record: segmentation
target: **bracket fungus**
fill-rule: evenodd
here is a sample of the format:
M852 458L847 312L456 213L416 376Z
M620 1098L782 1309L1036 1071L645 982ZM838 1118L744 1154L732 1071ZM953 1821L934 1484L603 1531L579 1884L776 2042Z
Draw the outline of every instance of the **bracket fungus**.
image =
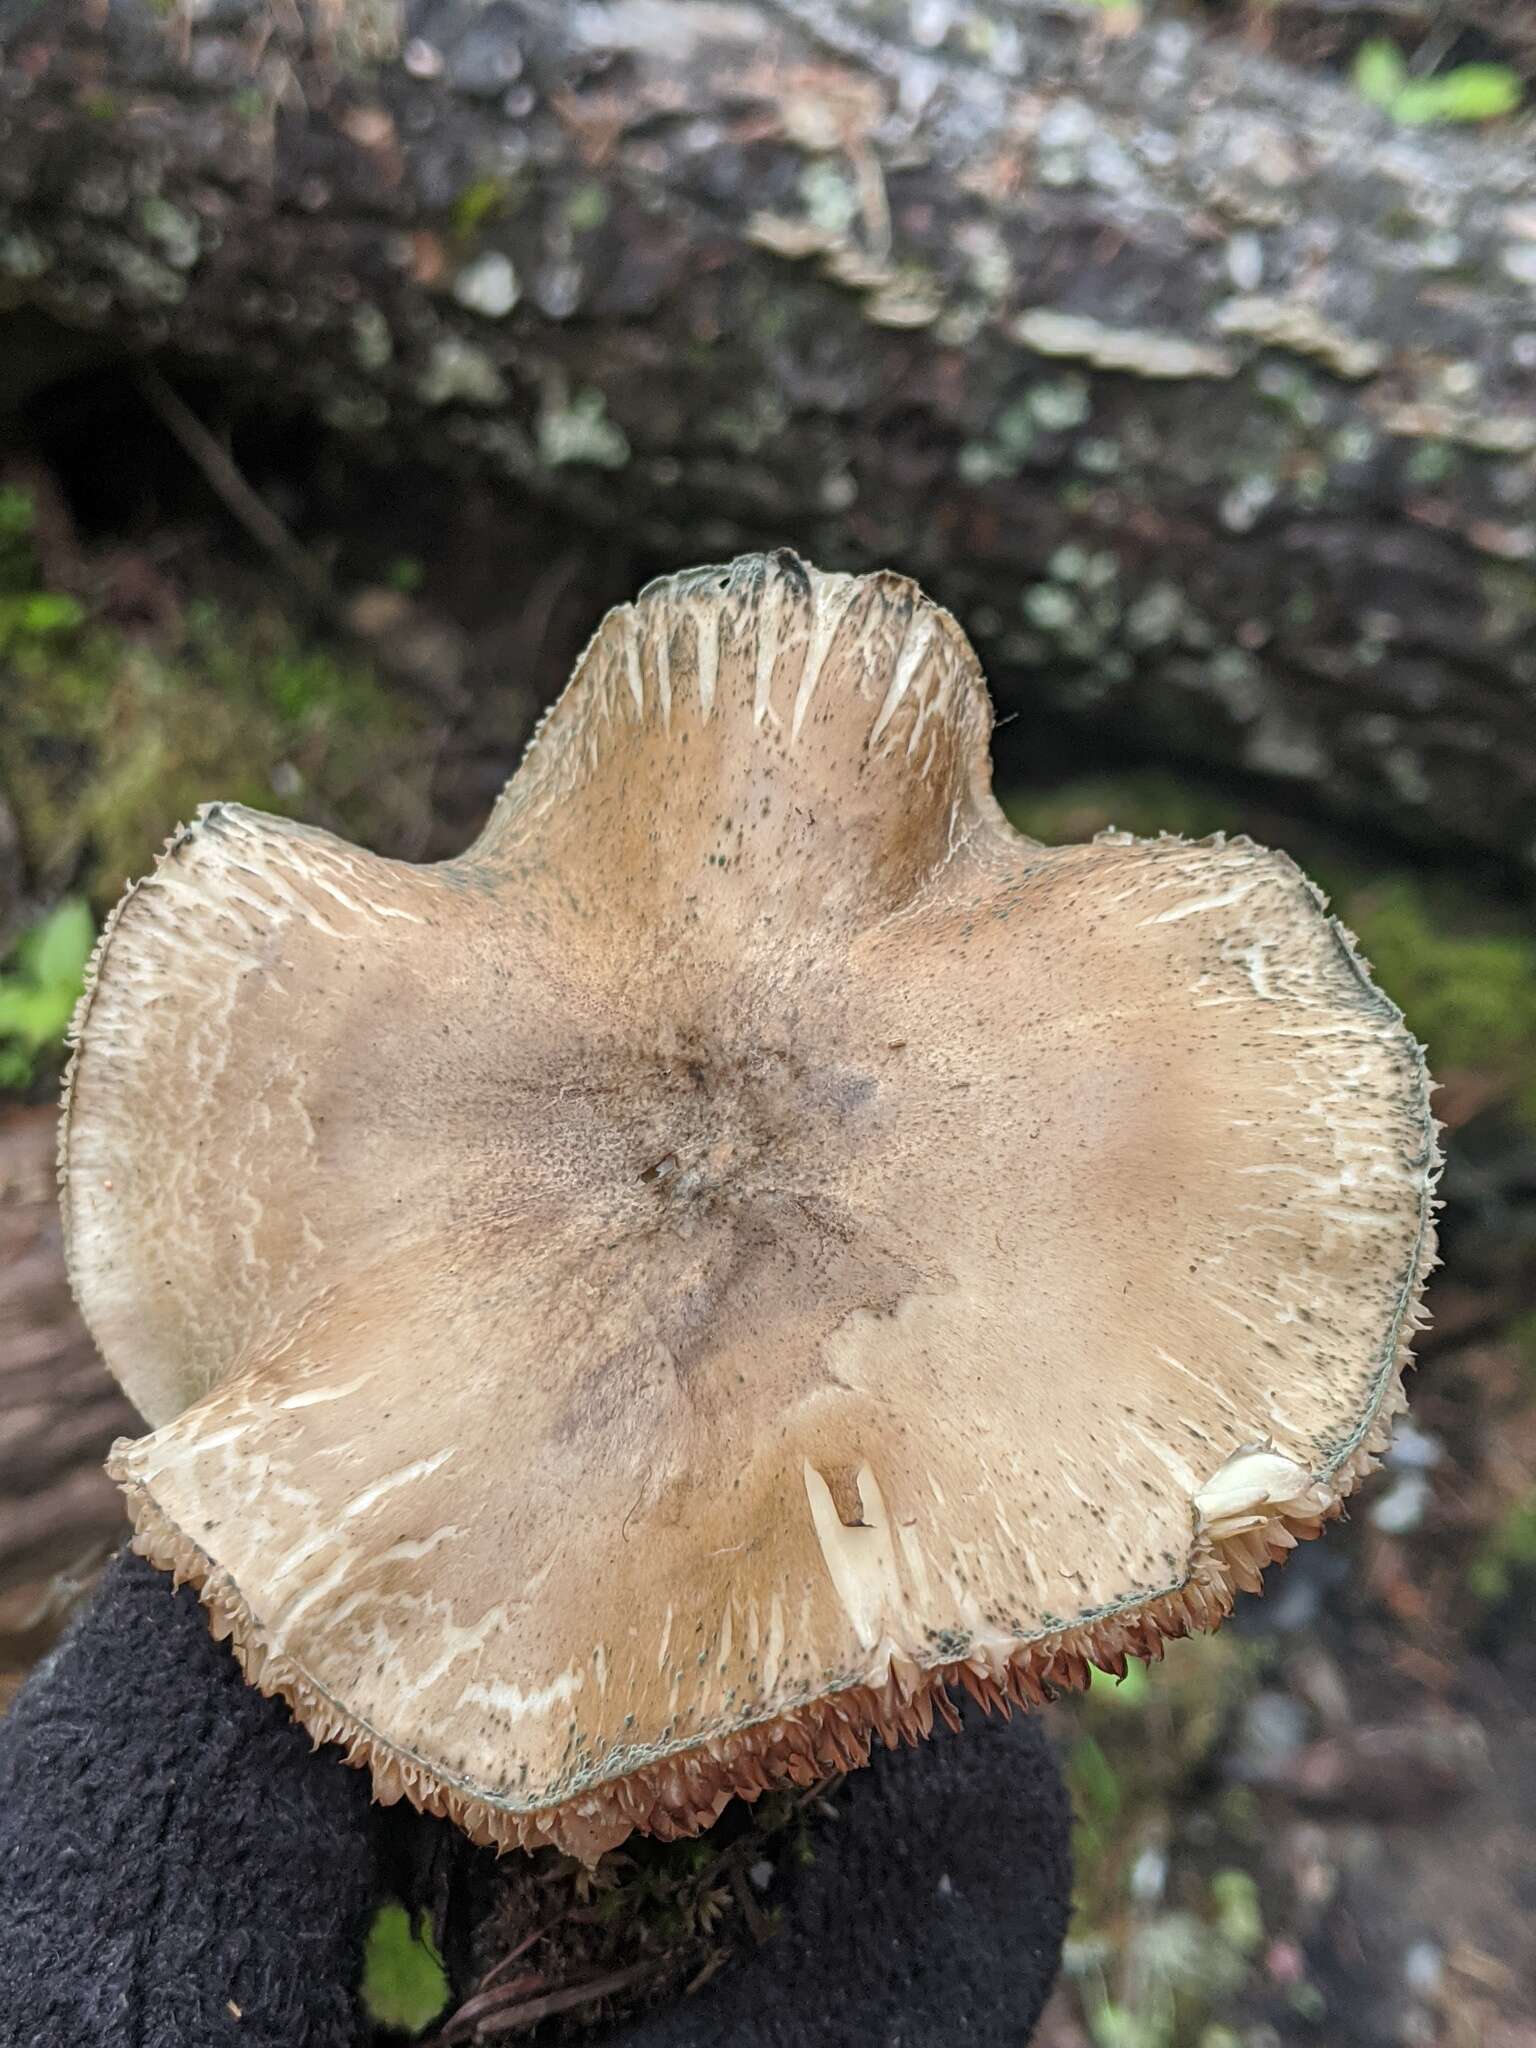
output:
M374 857L316 829L211 803L113 915L78 1015L62 1160L69 1264L90 1328L152 1432L113 1451L143 1555L193 1583L251 1680L372 1771L378 1795L450 1816L478 1840L596 1855L637 1828L668 1837L709 1825L730 1797L848 1767L955 1714L948 1687L1026 1706L1220 1619L1264 1566L1329 1519L1384 1445L1431 1255L1436 1139L1419 1047L1291 860L1239 838L1038 845L1011 830L990 792L987 688L959 626L901 577L818 574L787 552L670 577L606 618L473 847L432 867Z

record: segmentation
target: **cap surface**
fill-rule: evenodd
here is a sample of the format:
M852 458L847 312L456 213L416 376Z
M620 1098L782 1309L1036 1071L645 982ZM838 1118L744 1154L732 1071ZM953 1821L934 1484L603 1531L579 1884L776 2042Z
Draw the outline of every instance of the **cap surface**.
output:
M63 1157L70 1268L93 1334L154 1433L114 1453L145 1554L193 1578L254 1679L372 1768L379 1792L451 1814L480 1838L597 1851L639 1825L664 1833L706 1824L731 1793L829 1766L930 1724L942 1676L1022 1699L1218 1618L1268 1557L1321 1525L1382 1442L1432 1246L1433 1127L1420 1051L1293 863L1244 841L1102 840L1046 849L1012 832L990 796L986 686L959 627L902 578L824 576L783 554L670 578L606 619L475 846L455 861L414 868L239 807L209 806L113 917L79 1019Z

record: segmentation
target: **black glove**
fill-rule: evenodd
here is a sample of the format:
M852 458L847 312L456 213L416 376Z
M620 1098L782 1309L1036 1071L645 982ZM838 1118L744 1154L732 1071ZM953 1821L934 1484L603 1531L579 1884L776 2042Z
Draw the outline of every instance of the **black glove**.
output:
M188 1588L173 1596L165 1575L126 1555L113 1564L65 1640L35 1672L0 1725L0 2048L363 2048L369 2031L356 2003L364 1940L377 1899L383 1835L366 1776L312 1745L283 1707L248 1688ZM1057 1968L1070 1894L1067 1803L1039 1722L989 1723L974 1715L962 1739L940 1733L920 1751L882 1754L850 1783L837 1820L820 1828L815 1861L797 1877L780 1932L700 1994L604 2037L619 2048L832 2048L1020 2043L1040 2013ZM471 1894L482 1889L495 1858L465 1846Z
M368 1779L312 1747L284 1709L246 1686L230 1651L212 1640L197 1598L136 1557L116 1559L65 1639L31 1676L0 1725L0 2044L21 2048L352 2048L363 2039L355 1996L374 1891Z

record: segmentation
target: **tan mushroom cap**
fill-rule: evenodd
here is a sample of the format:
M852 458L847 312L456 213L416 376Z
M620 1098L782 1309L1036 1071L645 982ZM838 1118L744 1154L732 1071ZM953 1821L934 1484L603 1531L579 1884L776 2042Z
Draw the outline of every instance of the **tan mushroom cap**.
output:
M414 868L240 807L210 805L117 910L81 1011L63 1158L71 1272L93 1334L154 1432L114 1451L144 1554L192 1579L253 1680L372 1768L378 1791L451 1816L479 1839L596 1853L638 1826L665 1835L705 1826L731 1795L863 1760L870 1741L924 1733L957 1679L986 1700L1029 1700L1219 1618L1264 1562L1329 1517L1384 1440L1430 1249L1435 1142L1420 1051L1293 863L1246 841L1101 840L1045 849L1010 830L990 794L986 686L959 627L900 577L819 575L786 553L670 578L606 619L475 846L453 862Z

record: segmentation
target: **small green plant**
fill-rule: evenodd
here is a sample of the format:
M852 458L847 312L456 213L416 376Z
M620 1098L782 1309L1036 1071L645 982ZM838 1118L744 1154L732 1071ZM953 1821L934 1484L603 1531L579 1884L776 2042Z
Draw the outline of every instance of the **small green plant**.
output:
M30 1086L46 1062L60 1053L66 1028L83 986L85 970L95 941L95 926L86 901L73 897L61 903L21 938L8 962L0 970L0 1089L19 1090Z
M362 2004L375 2023L415 2034L421 2032L442 2012L450 1993L443 1964L422 1922L414 1926L403 1905L390 1900L379 1907L366 1942L362 1991Z
M1355 87L1362 97L1401 124L1478 123L1506 116L1517 110L1523 100L1520 77L1508 66L1484 63L1459 65L1437 77L1413 78L1397 45L1386 37L1376 37L1363 42L1355 57L1353 75Z

